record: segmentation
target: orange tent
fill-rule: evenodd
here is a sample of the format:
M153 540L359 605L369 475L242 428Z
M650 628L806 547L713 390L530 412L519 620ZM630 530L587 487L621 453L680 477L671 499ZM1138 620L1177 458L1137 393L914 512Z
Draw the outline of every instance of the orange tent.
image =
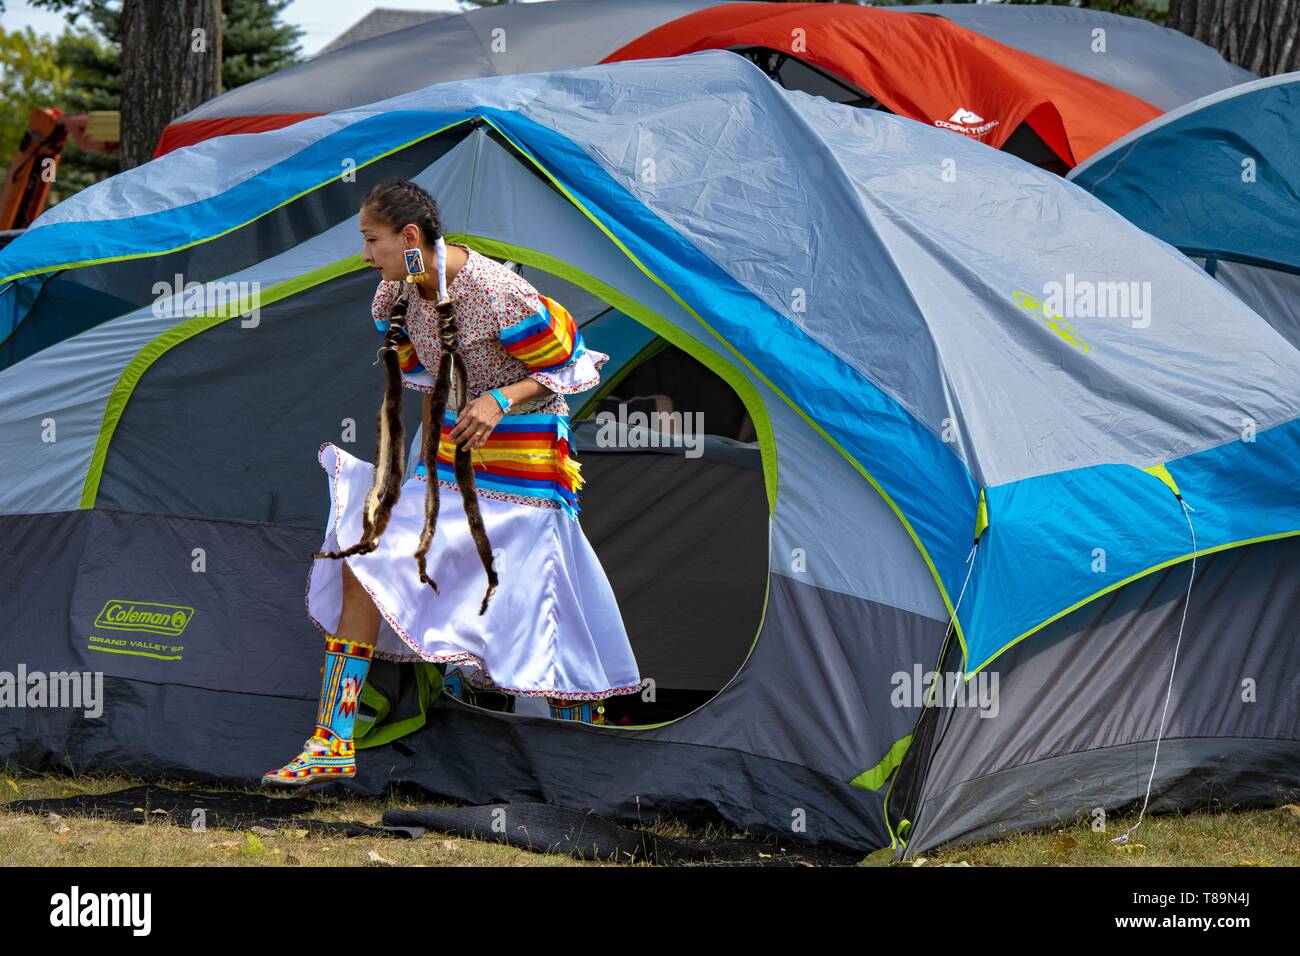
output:
M841 4L739 2L709 7L668 22L622 47L601 62L674 56L709 49L761 48L781 52L846 81L874 98L891 112L972 137L1001 149L1023 124L1069 169L1163 111L1127 93L964 29L941 17Z

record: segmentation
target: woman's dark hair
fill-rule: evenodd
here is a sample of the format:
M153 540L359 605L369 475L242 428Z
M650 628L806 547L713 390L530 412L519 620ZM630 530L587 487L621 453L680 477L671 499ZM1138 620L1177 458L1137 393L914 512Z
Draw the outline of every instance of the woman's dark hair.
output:
M341 552L315 552L313 556L337 559L375 551L399 496L405 470L405 437L402 412L403 381L396 348L411 343L404 326L410 296L415 294L413 283L404 282L402 291L394 302L381 353L387 383L378 419L378 439L374 483L364 506L362 536L357 544ZM422 424L422 456L428 472L424 529L415 556L421 581L439 590L435 582L426 575L425 557L433 539L439 508L439 485L437 477L437 456L454 367L454 408L465 407L467 371L458 349L458 327L454 303L448 298L436 304L441 353L428 413ZM395 230L414 223L420 230L422 244L432 247L443 231L436 202L428 192L408 179L390 177L373 186L361 203L375 219ZM484 614L498 581L477 498L469 450L459 443L454 446L454 472L474 541L489 581L479 612ZM437 282L435 261L432 281Z

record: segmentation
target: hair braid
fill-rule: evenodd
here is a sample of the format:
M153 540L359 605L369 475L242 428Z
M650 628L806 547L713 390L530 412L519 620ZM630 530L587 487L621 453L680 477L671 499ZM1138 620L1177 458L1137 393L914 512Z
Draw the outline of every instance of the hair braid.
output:
M398 498L405 466L404 429L402 419L402 378L395 348L410 341L404 328L409 296L414 294L411 283L407 283L393 306L382 352L385 372L385 395L379 414L379 435L375 479L363 513L363 533L358 544L341 552L316 552L314 556L336 558L375 550ZM427 470L425 522L415 556L420 580L440 594L437 583L426 574L426 557L436 529L440 500L436 461L448 399L456 410L464 407L467 391L467 369L458 349L458 325L454 301L449 298L435 303L441 352L428 412L422 423L422 456ZM409 180L392 177L376 185L362 202L381 220L396 230L406 223L415 223L429 245L442 235L436 202L425 190ZM499 582L478 501L469 450L459 443L454 446L454 472L473 539L489 582L478 614L483 615Z
M405 432L402 411L402 379L396 348L406 341L403 321L407 304L404 299L395 304L380 353L385 372L385 391L377 419L377 444L375 478L362 512L362 535L356 544L341 551L316 551L312 556L339 559L355 554L367 554L377 549L379 539L386 528L393 509L400 496L400 490L405 469Z

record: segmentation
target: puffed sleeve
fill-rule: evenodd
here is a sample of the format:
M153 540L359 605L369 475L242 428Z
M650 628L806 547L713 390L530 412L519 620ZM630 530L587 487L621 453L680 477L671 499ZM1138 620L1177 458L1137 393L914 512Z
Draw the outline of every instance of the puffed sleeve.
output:
M562 304L534 290L514 289L509 297L509 307L499 313L501 343L507 351L527 367L529 376L554 392L570 394L589 390L600 382L599 368L609 359L608 354L587 348L575 321Z
M414 345L407 339L397 346L397 353L404 386L420 391L432 391L433 383L432 376L420 361ZM387 333L392 310L400 294L403 283L392 280L381 280L372 301L372 315L376 328L381 336Z
M393 280L381 280L376 289L372 303L372 314L376 327L382 332L386 332L389 318L400 291L401 283Z

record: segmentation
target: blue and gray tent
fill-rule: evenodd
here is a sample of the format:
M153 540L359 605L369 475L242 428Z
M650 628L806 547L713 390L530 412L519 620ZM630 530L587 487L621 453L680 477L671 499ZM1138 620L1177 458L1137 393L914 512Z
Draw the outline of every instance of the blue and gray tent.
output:
M1196 575L1150 808L1294 800L1300 778L1295 620L1300 611L1300 352L1202 270L1078 188L1002 153L911 121L780 89L741 56L712 50L683 57L445 83L264 134L215 138L108 179L59 204L0 255L0 303L44 345L0 373L0 515L8 559L0 569L0 668L105 673L103 717L56 709L0 709L0 757L18 765L250 782L298 744L315 711L320 647L302 598L330 504L315 452L327 437L370 459L381 381L356 217L361 195L383 175L411 175L439 199L448 236L513 264L577 316L589 346L614 355L600 386L574 403L574 449L585 469L583 525L612 580L648 689L599 728L425 694L427 671L375 666L356 794L378 794L398 782L468 803L541 800L628 820L707 812L741 828L862 849L961 842L1131 805L1143 796L1196 543ZM659 417L654 449L609 438L630 408L703 414L705 438L693 449L676 447ZM972 706L923 707L927 672L961 672L951 689ZM215 288L255 290L255 307L211 305Z
M1184 251L1275 326L1293 344L1300 349L1300 71L1246 83L1200 99L1138 128L1073 170L1068 177L1150 233Z

